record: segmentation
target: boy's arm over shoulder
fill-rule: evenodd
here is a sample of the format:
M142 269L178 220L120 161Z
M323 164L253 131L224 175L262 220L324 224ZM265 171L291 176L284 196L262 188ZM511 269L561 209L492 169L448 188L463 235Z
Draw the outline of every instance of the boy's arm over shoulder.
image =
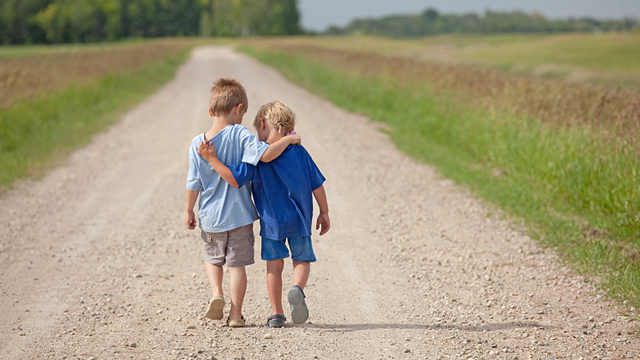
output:
M257 165L263 155L269 149L269 144L266 143L259 140L257 136L250 132L248 129L241 125L236 125L236 141L239 141L241 148L241 158L240 162L245 162L253 165Z
M260 159L260 161L269 162L280 156L285 149L290 145L296 145L301 144L301 137L297 134L290 134L292 135L287 135L272 144L270 144L267 150L263 154Z

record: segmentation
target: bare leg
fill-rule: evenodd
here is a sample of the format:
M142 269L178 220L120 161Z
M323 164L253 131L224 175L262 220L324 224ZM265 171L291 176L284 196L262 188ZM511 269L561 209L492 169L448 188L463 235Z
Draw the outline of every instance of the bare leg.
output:
M306 285L310 271L310 262L303 262L293 261L293 270L294 286L289 291L287 295L291 310L291 318L294 324L301 324L307 321L309 314L308 308L304 299L305 295L302 291Z
M247 278L245 268L244 266L239 266L237 267L228 267L230 276L230 283L231 305L229 313L229 320L241 319L242 315L242 308L247 286Z
M212 296L219 295L223 295L222 285L223 277L223 268L220 266L214 265L207 262L205 264L205 268L209 282L212 292Z
M294 285L298 285L302 289L304 290L310 273L310 262L303 262L293 261L293 281Z
M282 306L282 274L284 266L284 259L278 259L280 260L267 261L267 285L269 297L271 303L272 309L271 315L279 314L283 316L284 312Z

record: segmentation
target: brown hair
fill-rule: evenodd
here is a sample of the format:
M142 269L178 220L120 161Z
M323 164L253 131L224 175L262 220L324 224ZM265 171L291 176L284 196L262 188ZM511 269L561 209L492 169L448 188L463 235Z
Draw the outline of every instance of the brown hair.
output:
M210 110L214 116L219 116L225 114L229 114L236 105L243 104L243 110L246 111L248 107L248 100L245 89L237 80L229 78L219 78L214 84L210 91Z
M257 113L254 121L254 125L257 129L260 125L260 119L264 119L267 124L278 129L279 133L283 128L288 132L294 129L295 125L295 113L285 104L279 101L273 101L261 106Z

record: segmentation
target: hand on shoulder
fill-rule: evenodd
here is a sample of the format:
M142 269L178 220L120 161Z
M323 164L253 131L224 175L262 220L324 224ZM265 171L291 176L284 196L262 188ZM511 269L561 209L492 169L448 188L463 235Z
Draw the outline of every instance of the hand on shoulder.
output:
M301 143L301 137L294 131L292 131L286 135L289 139L289 143L292 145L300 145Z
M208 142L206 141L202 141L199 146L198 151L198 153L206 159L215 158L216 156L216 152L215 147Z

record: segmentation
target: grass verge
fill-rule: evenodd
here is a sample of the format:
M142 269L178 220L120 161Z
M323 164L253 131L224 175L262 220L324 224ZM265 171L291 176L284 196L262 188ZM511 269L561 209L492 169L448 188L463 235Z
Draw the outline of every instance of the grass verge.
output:
M435 93L428 85L401 81L391 76L365 74L299 55L245 48L246 53L279 70L288 78L312 90L347 110L363 113L373 120L385 122L391 126L390 137L402 151L422 161L436 166L443 175L471 188L481 197L497 205L508 214L522 220L530 235L546 246L555 248L577 269L597 277L601 286L617 299L628 300L635 308L640 307L640 238L640 160L635 147L624 142L618 143L586 126L552 126L532 118L487 110L480 106L471 106L456 100L456 96L439 91Z
M640 87L640 64L637 60L640 53L640 33L574 34L458 34L431 36L408 39L396 39L368 36L332 36L310 37L305 36L244 39L241 41L247 45L274 50L283 50L289 52L288 48L306 48L302 51L323 49L332 52L345 51L351 54L356 53L380 55L411 60L415 62L450 64L465 64L469 66L496 70L509 74L518 74L536 77L561 79L576 83L603 85L610 87Z
M172 78L176 70L188 57L190 46L135 70L112 72L87 85L72 85L51 94L42 94L32 99L17 101L0 112L0 180L0 187L5 187L16 179L41 174L43 170L49 168L65 155L90 142L93 134L103 131L116 122L121 114L154 92L162 85Z

